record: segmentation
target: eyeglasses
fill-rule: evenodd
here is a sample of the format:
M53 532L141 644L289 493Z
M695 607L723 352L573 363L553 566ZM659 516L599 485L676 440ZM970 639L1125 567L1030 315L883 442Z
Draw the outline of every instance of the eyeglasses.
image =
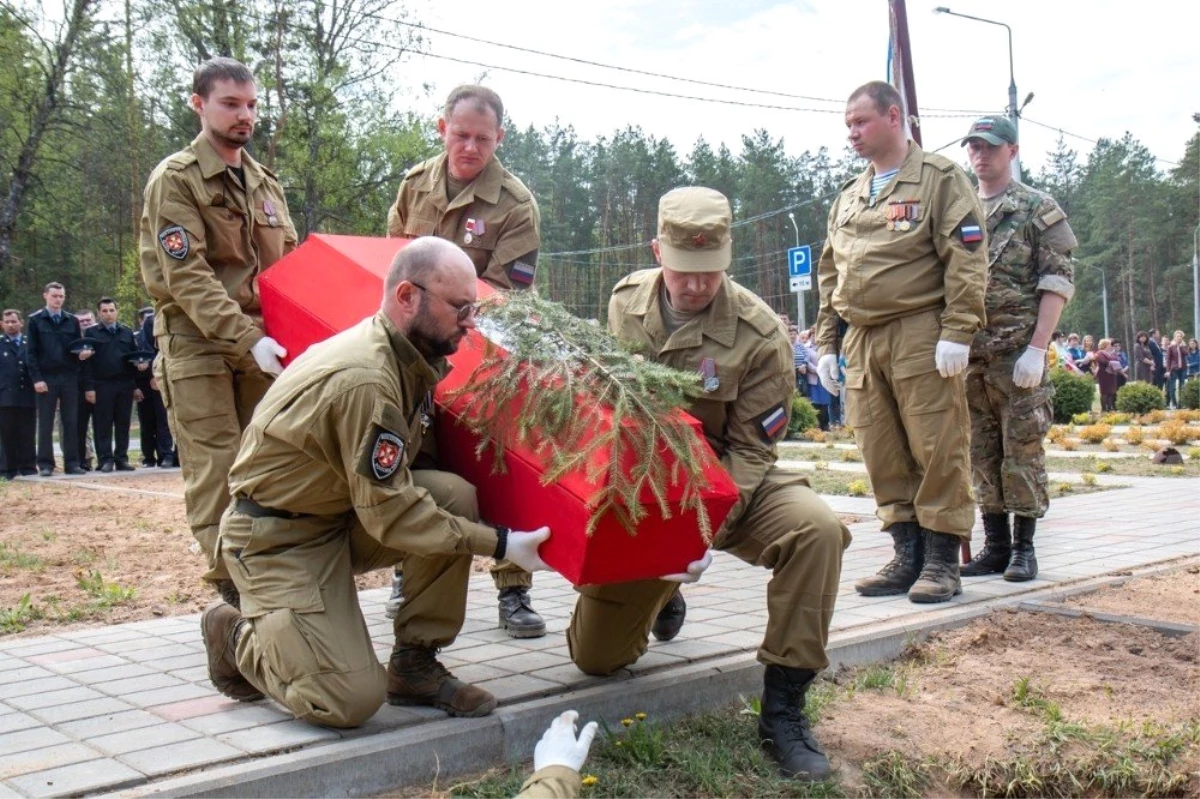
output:
M444 303L455 311L457 317L457 321L462 322L474 316L479 311L479 303L475 302L467 303L460 305L456 305L437 294L416 281L408 280L409 283L434 297Z

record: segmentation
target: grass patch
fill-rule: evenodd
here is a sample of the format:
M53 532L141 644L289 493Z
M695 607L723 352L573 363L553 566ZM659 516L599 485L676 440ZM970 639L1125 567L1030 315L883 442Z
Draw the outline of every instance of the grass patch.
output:
M44 569L44 561L39 555L23 552L15 546L0 542L0 571L7 574L16 571L40 571Z
M1154 463L1147 457L1113 458L1058 458L1051 456L1046 459L1046 470L1053 472L1078 473L1103 473L1120 476L1142 476L1146 477L1177 476L1186 476L1195 477L1200 476L1200 461L1189 460L1180 466L1181 471L1177 473L1163 465Z
M23 631L29 623L43 618L43 612L32 602L31 595L26 592L15 607L0 609L0 634L11 634Z
M862 796L870 798L874 797L904 799L918 799L924 796L931 783L929 771L933 763L916 761L896 751L890 751L881 756L864 762L862 766Z
M114 582L106 582L99 571L93 571L87 574L81 574L77 576L77 586L92 598L95 605L100 608L108 608L129 603L136 597L137 589L133 587L126 587Z

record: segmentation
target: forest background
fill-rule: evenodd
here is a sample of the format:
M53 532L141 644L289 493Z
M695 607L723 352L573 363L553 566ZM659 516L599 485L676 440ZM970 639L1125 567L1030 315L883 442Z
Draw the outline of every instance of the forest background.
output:
M43 284L54 279L67 284L69 309L93 304L102 293L116 295L126 316L148 301L136 261L143 186L153 166L196 136L199 124L187 104L193 64L214 55L230 55L250 65L260 81L260 123L250 151L281 177L300 239L313 232L382 236L388 207L407 168L440 150L434 127L431 97L397 97L394 79L421 40L419 21L389 0L66 0L63 13L47 20L41 4L1 1L0 6L0 307L39 308ZM730 197L735 213L734 279L754 290L778 311L796 315L796 296L788 291L785 251L799 241L820 250L830 203L838 186L865 166L849 149L788 155L781 132L755 128L751 111L741 142L677 144L629 124L589 141L580 138L567 120L540 129L521 125L517 108L498 156L536 194L542 213L541 292L582 316L603 318L610 289L622 275L653 264L648 244L654 233L658 198L674 186L709 185ZM1101 139L1084 154L1067 147L1062 138L1028 182L1051 193L1066 209L1079 241L1076 299L1067 307L1061 327L1083 333L1104 333L1101 284L1107 284L1110 333L1129 342L1138 328L1192 331L1192 254L1200 216L1200 127L1166 170L1136 138ZM816 318L816 291L805 293L807 320ZM953 146L943 154L963 163L962 151ZM480 77L503 94L503 85Z

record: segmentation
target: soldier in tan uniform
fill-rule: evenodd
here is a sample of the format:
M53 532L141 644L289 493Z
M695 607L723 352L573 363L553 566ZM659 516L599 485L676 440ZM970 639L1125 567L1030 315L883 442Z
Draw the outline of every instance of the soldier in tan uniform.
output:
M482 716L497 704L491 693L454 678L435 657L439 649L452 644L463 623L472 555L507 557L527 570L545 569L536 548L550 536L548 528L526 533L479 523L474 487L452 473L410 469L422 444L422 402L448 368L445 359L474 325L477 280L469 258L453 244L427 236L400 250L386 279L381 311L354 327L309 349L274 383L255 412L229 477L234 502L223 518L218 550L241 594L241 612L220 601L204 611L202 625L212 683L227 696L247 701L266 693L301 719L327 726L352 728L373 715L383 703L432 705L456 716ZM358 602L354 574L395 565L402 557L406 564L405 600L394 622L395 644L386 672L379 662Z
M262 330L256 276L295 247L297 240L282 188L274 175L243 151L256 125L257 88L249 69L230 58L214 58L200 65L194 73L192 103L203 130L188 147L164 160L153 170L146 187L140 246L141 273L156 307L154 331L160 354L154 369L181 456L188 523L208 560L207 579L216 583L223 596L236 602L236 592L215 552L220 518L229 501L227 477L242 434L256 405L282 367L278 359L287 353Z
M1071 253L1078 244L1061 207L1049 196L1013 179L1011 163L1018 153L1017 130L1004 116L977 119L962 142L978 179L988 234L990 268L986 301L988 320L973 342L967 380L967 395L971 418L971 454L973 478L984 527L985 545L961 571L964 577L1001 573L1006 581L1027 581L1036 577L1038 568L1033 542L1037 520L1046 514L1049 503L1043 439L1051 427L1053 388L1045 368L1050 340L1062 311L1074 292Z
M690 187L667 192L659 202L658 237L652 246L661 268L635 272L618 283L609 302L608 331L655 361L702 375L702 392L687 410L701 422L708 441L740 490L738 501L714 539L713 547L774 572L767 589L768 623L758 658L766 667L759 731L763 743L786 775L815 781L829 776L829 762L815 740L802 711L808 689L818 671L829 664L825 650L838 587L843 551L850 541L849 532L801 476L778 469L776 444L787 432L793 392L793 352L781 320L764 302L725 275L731 261L730 208L727 198L710 188ZM645 653L651 631L677 634L686 607L677 582L695 582L707 563L697 562L686 575L582 588L568 630L569 651L578 668L590 674L607 675L632 663ZM672 604L676 608L669 626L658 615Z
M401 183L395 203L388 213L388 236L436 236L458 243L473 261L479 278L500 290L531 288L534 280L540 243L539 212L535 199L521 181L505 169L494 153L504 137L502 100L495 92L483 86L463 85L451 91L437 127L446 151L410 170ZM529 594L533 578L509 562L495 563L490 571L499 594L499 624L509 635L520 639L545 635L545 621L533 610ZM388 600L387 613L392 618L402 601L402 582L399 568L394 576L392 597ZM425 455L436 463L436 443L431 436L426 440Z
M818 267L821 303L817 322L818 372L823 386L837 394L837 352L845 356L846 423L853 429L874 488L879 517L894 540L895 556L878 574L856 582L856 590L867 597L906 593L913 602L942 602L961 592L958 561L961 540L969 539L974 520L968 445L969 420L964 377L971 342L984 317L983 297L987 276L987 251L979 201L965 173L948 159L924 151L906 136L901 97L889 83L873 82L856 89L849 99L845 118L852 147L872 165L844 186L831 208L827 238Z

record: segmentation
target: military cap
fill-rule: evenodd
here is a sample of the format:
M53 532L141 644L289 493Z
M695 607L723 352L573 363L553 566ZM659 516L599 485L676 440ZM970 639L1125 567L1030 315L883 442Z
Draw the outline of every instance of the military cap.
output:
M993 145L1010 144L1018 144L1016 127L1007 117L999 116L988 116L976 120L972 125L967 135L963 139L960 145L965 146L971 138L981 139Z
M664 267L678 272L709 272L726 270L730 266L732 249L730 204L724 195L710 188L698 187L683 187L671 191L661 197L659 205L657 237L661 262Z
M123 355L123 360L134 366L144 363L151 363L155 357L155 352L148 350L137 350Z
M68 351L74 354L80 354L85 351L94 351L101 340L90 338L80 338L71 342L68 347Z

